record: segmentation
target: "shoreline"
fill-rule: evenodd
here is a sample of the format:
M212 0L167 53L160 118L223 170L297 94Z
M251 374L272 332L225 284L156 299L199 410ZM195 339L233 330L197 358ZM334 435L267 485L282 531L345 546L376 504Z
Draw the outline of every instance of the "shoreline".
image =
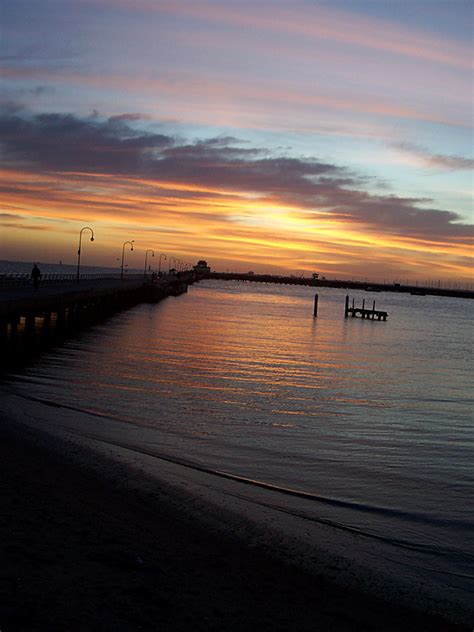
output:
M329 563L312 551L303 562L299 551L288 546L288 537L278 537L270 512L259 524L232 510L234 500L220 506L209 503L201 485L183 477L176 486L177 469L159 464L160 476L148 477L132 453L120 464L110 446L102 446L101 453L70 438L49 434L30 416L38 406L12 413L12 400L0 416L0 447L4 472L1 483L4 512L1 524L4 563L0 572L1 589L0 624L5 632L24 630L232 630L378 630L469 630L468 622L453 624L451 617L410 607L388 588L387 600L366 588L341 582L328 571ZM62 411L42 411L49 419L66 414Z

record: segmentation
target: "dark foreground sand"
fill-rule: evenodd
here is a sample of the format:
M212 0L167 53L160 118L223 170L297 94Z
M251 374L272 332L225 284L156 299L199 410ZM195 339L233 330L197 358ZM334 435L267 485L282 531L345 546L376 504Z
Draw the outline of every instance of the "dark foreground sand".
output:
M0 416L1 509L0 524L1 561L0 570L0 632L33 631L208 630L230 631L239 630L447 630L461 629L440 618L387 604L378 599L339 587L319 574L317 559L311 572L283 562L257 545L213 532L182 510L166 489L145 498L133 480L121 489L115 480L79 465L77 461L69 458L67 444L62 451L41 432L11 422Z

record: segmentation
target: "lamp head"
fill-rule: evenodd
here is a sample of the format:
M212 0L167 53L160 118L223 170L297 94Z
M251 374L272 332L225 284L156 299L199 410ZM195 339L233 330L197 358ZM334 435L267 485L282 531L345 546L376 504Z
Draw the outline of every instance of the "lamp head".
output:
M94 241L94 237L92 236L91 235L90 241L93 242Z

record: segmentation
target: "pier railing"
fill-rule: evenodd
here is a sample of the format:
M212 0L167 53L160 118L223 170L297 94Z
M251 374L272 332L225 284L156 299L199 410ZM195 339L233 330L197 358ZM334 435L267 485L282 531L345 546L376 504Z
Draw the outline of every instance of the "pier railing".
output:
M0 275L0 289L19 287L25 287L32 286L33 282L29 273L5 273ZM77 274L73 273L43 273L40 280L40 285L53 285L65 283L77 282ZM80 274L79 282L82 281L106 279L116 280L120 280L120 272L115 273L88 273ZM137 280L135 279L143 278L144 274L134 273L124 275L125 280L130 279Z

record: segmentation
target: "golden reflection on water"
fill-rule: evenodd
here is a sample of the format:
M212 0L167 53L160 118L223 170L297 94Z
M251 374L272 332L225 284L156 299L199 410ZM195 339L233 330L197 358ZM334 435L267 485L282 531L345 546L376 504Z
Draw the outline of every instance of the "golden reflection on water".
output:
M319 290L319 318L312 317L314 291L308 288L205 282L191 287L188 294L153 305L142 305L121 314L55 352L30 371L29 393L126 421L132 428L135 443L225 471L373 507L393 507L439 518L448 527L452 519L468 520L467 486L473 463L472 402L471 306L466 302L430 297L414 297L383 293L376 302L390 313L387 323L343 318L344 291ZM349 520L384 533L393 529L394 519L365 514ZM407 522L397 523L397 531L412 539L426 540L426 524ZM445 533L433 527L430 537L444 542Z

